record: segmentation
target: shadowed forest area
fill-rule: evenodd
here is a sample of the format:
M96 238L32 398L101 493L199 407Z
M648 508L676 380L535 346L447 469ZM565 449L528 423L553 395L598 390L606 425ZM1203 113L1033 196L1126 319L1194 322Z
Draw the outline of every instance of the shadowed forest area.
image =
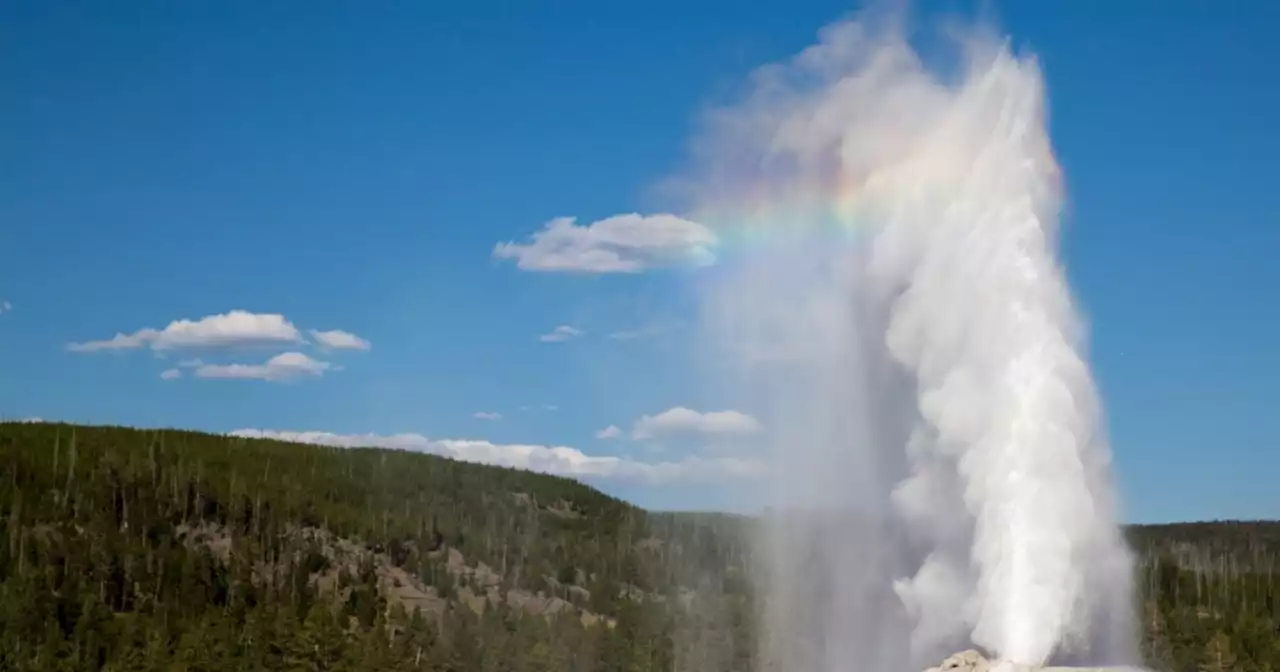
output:
M0 427L0 670L403 670L547 672L754 671L756 631L748 518L727 515L647 512L569 479L390 450L333 448L195 433L13 422ZM1153 668L1179 672L1233 670L1268 672L1280 669L1280 523L1219 522L1130 527L1128 536L1137 554L1144 654Z

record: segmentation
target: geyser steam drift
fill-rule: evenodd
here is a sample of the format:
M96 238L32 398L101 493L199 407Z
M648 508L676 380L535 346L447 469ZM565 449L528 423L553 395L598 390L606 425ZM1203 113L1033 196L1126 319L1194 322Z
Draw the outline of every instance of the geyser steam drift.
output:
M776 511L763 544L768 566L763 659L775 669L797 672L919 669L971 644L1019 664L1131 662L1129 559L1119 531L1096 392L1080 351L1083 335L1055 249L1063 188L1046 129L1044 88L1036 62L1013 54L1006 43L972 31L953 42L963 67L945 76L930 70L895 26L848 21L824 29L820 42L786 63L762 68L742 101L714 113L698 147L695 216L716 228L724 245L721 266L706 290L704 309L710 353L730 361L736 389L753 390L771 433Z

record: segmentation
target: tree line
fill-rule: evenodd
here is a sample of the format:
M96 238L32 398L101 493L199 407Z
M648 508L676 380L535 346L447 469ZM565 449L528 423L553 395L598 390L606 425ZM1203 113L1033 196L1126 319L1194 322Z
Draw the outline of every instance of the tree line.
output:
M751 582L750 519L716 514L649 513L573 480L401 451L333 448L169 430L155 431L45 423L0 423L0 670L367 670L653 672L678 670L754 672L758 628ZM1273 570L1280 524L1224 524L1130 528L1130 540L1142 561L1138 569L1144 654L1154 668L1171 671L1276 670L1280 663L1280 579Z

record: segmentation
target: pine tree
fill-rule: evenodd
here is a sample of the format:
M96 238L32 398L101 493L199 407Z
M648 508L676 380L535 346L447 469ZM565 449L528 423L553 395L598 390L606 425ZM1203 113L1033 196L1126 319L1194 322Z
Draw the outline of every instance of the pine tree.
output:
M1230 637L1222 631L1217 631L1209 640L1205 648L1204 658L1199 667L1201 672L1233 672L1236 668L1236 658L1232 650Z

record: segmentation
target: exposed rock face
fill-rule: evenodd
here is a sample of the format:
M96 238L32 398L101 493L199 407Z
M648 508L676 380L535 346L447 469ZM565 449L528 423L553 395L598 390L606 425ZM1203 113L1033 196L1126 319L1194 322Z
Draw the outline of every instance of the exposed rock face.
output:
M999 660L993 661L989 660L977 650L971 649L954 654L943 661L939 667L931 668L929 672L1047 672L1060 668L1041 668Z
M947 658L938 666L930 669L925 672L989 672L992 664L978 651L972 649L954 654Z
M925 672L1146 672L1142 668L1132 667L1039 667L997 660L992 662L976 650L971 649L954 654L946 659L937 667L930 668Z

